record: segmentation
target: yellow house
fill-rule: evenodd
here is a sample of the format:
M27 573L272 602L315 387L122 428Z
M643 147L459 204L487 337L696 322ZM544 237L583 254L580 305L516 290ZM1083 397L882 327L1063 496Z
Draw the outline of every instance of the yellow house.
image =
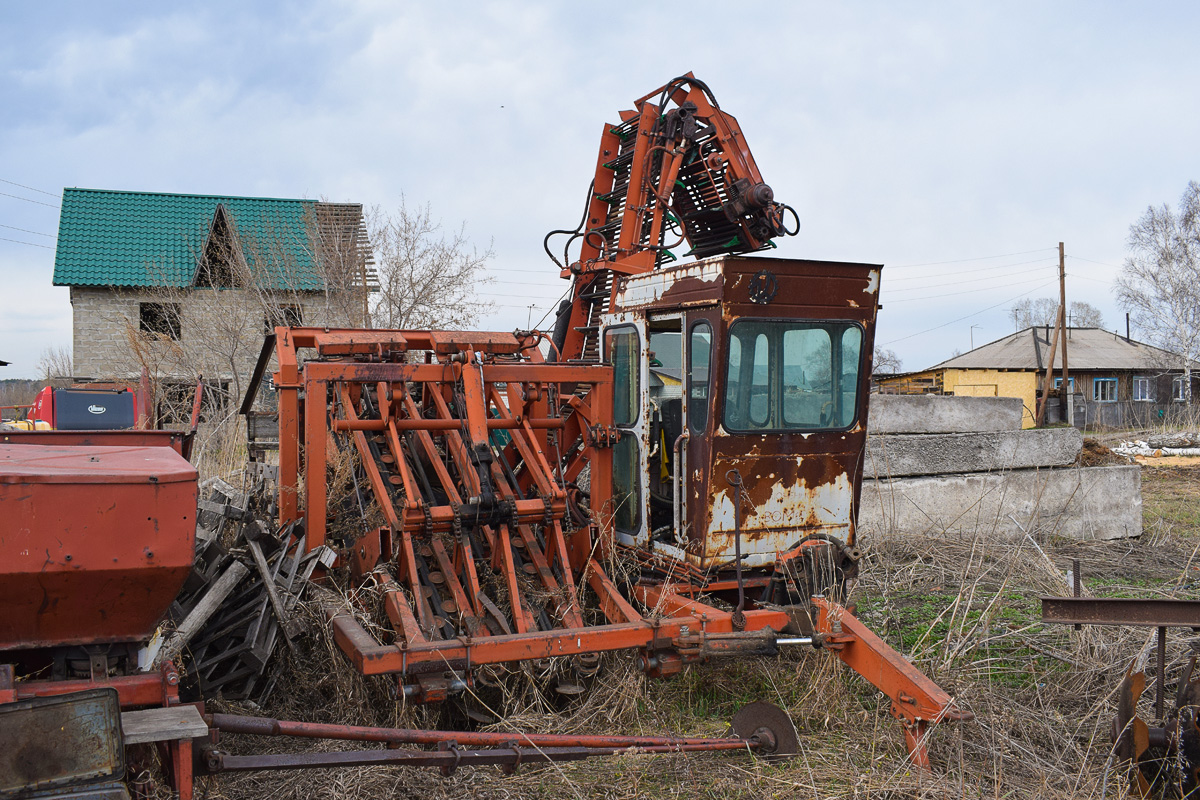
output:
M1183 356L1098 328L1067 328L1066 342L1069 354L1069 388L1065 399L1075 426L1090 429L1104 428L1145 427L1177 418L1187 418L1196 399L1200 363L1192 362L1190 369L1193 388L1188 392ZM880 393L1020 397L1024 406L1023 427L1033 427L1036 405L1050 356L1053 329L1038 325L1019 331L919 372L879 377L877 383ZM1063 418L1060 403L1050 403L1047 421ZM1061 380L1057 368L1051 396L1059 396ZM1062 342L1057 343L1055 362L1060 368Z
M1021 398L1024 408L1022 423L1024 428L1033 428L1039 377L1033 370L1018 370L954 367L939 365L924 371L899 375L880 379L878 383L880 392L887 394L939 394L960 396L1013 397Z

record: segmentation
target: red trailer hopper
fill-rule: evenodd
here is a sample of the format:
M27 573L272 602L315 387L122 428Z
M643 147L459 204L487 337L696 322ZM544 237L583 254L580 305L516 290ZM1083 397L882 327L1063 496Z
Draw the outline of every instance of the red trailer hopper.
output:
M192 569L197 501L197 471L171 446L157 446L0 443L0 508L6 509L0 521L0 609L0 651L61 645L143 640L150 636Z

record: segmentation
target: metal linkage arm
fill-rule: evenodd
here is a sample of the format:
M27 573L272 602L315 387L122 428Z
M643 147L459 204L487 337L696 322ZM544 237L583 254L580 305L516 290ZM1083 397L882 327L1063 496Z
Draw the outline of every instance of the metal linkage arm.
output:
M970 721L974 715L955 706L953 698L871 631L845 608L822 598L812 598L819 611L816 627L823 647L832 651L845 663L892 700L892 712L904 725L905 738L914 764L921 767L930 766L924 740L928 724L949 721Z

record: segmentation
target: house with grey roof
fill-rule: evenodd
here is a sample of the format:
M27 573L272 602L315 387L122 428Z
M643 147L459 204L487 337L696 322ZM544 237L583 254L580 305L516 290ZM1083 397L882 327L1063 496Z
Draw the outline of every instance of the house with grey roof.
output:
M1190 413L1191 402L1200 395L1200 363L1192 361L1191 392L1185 377L1185 360L1182 356L1110 331L1097 328L1067 328L1068 391L1061 390L1061 351L1055 356L1055 377L1049 389L1048 424L1070 418L1080 429L1145 427L1176 420ZM1054 328L1039 326L1027 328L917 372L879 378L879 391L886 393L1019 397L1024 401L1024 427L1033 427L1036 405L1043 391Z
M253 367L264 336L277 325L362 325L369 292L377 285L361 205L289 199L157 193L66 188L63 193L53 284L70 287L73 318L73 371L76 382L130 380L146 368L161 387L160 395L185 392L202 375L214 394L229 400L239 393Z

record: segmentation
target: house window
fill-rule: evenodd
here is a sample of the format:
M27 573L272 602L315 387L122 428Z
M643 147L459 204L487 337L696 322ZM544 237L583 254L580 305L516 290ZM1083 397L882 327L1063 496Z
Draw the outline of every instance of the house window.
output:
M1097 402L1115 402L1117 393L1117 378L1095 378L1093 382L1093 399Z
M1182 376L1173 378L1172 396L1174 400L1178 402L1183 402L1187 400L1187 379Z
M1153 396L1151 379L1146 377L1133 377L1133 401L1153 401Z
M281 305L275 309L273 313L267 316L264 321L264 329L266 334L273 334L275 326L292 327L300 327L303 323L302 307L298 305Z
M1075 377L1071 376L1068 380L1068 394L1074 394L1075 390ZM1062 381L1062 377L1055 377L1053 386L1056 390L1061 388Z
M171 303L139 303L139 329L143 332L175 340L181 339L181 313L179 304Z

